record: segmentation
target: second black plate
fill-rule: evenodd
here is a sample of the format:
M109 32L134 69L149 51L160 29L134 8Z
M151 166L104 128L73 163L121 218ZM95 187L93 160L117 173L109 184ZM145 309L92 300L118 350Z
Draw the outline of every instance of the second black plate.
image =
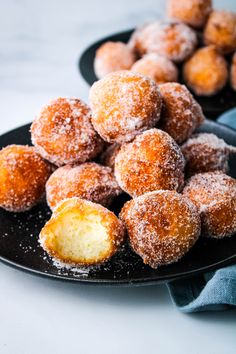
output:
M108 36L99 40L88 47L82 54L79 60L79 69L82 76L89 85L92 85L97 79L94 70L94 62L96 51L102 44L108 41L119 41L127 43L133 31L134 30L128 30L123 32L122 32ZM207 118L211 119L215 119L221 114L227 110L235 107L236 103L236 93L227 85L221 92L216 95L209 97L203 97L195 96L196 100L200 103Z

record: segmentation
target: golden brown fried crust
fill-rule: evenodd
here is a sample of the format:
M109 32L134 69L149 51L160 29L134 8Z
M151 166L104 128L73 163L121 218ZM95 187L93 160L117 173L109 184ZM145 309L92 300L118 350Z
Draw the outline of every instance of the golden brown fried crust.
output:
M217 238L221 238L229 236L236 232L236 180L218 171L212 172L198 174L192 177L188 180L182 194L190 199L197 207L201 216L203 236Z
M67 198L78 197L107 206L111 203L113 199L121 193L121 190L112 172L111 168L103 166L93 162L89 163L86 163L76 166L67 165L59 168L50 177L46 185L46 191L47 201L51 209L54 209L57 204L62 200Z
M115 161L115 176L121 188L133 197L143 194L150 191L162 189L177 190L182 189L184 176L183 172L184 166L184 159L179 147L173 139L166 133L158 129L151 129L138 136L130 143L122 145L120 150L117 155Z
M236 50L236 15L234 12L215 10L211 12L211 13L206 24L204 31L204 41L206 45L212 44L223 54L227 54L232 52Z
M100 46L96 53L94 64L95 72L97 77L100 78L104 77L108 73L121 70L129 70L135 61L135 56L132 50L127 45L122 42L113 42L109 41Z
M232 146L227 145L224 141L225 140L219 139L215 134L201 133L195 135L191 138L187 140L185 144L182 145L181 149L184 155L186 162L185 172L188 177L198 173L202 173L207 172L220 170L223 172L227 172L229 167L228 162L230 153L236 153L236 148Z
M100 264L106 261L114 255L124 241L125 237L125 230L122 222L112 212L100 205L83 199L74 197L74 198L65 199L60 203L58 205L54 211L50 220L44 226L39 236L40 243L47 253L52 257L63 264L68 264L74 266L87 266ZM55 230L60 227L60 222L61 218L74 212L76 212L81 218L86 217L88 214L90 218L99 216L101 225L103 225L106 229L110 243L110 247L107 253L102 258L96 259L78 259L76 262L67 257L64 257L57 249L52 235L54 234Z
M142 46L141 36L140 35L145 27L148 25L146 24L143 25L135 29L131 35L131 36L127 44L131 50L135 53L136 57L138 58L142 57L145 53L145 51L143 47Z
M91 123L91 113L90 109L85 103L78 99L73 98L69 99L65 98L59 98L52 101L44 107L32 124L31 129L31 133L32 141L39 153L46 159L55 165L60 166L71 163L79 163L84 162L93 158L102 150L103 146L102 140L95 131Z
M45 185L47 180L52 172L52 166L45 161L36 151L34 147L18 145L10 145L0 150L0 206L7 210L14 212L22 212L30 209L41 200L45 192Z
M181 258L194 244L200 235L200 219L196 207L188 199L173 191L156 191L147 193L126 203L121 211L120 216L124 223L127 229L129 241L133 249L143 260L147 264L154 268L175 262Z
M138 134L145 130L155 126L160 117L161 105L161 97L156 83L152 80L140 74L129 71L119 71L107 75L102 79L93 84L90 91L90 98L92 109L92 122L96 130L103 139L108 142L124 143L133 139Z
M178 69L176 65L172 61L165 57L154 53L151 53L146 55L139 60L135 62L133 66L131 67L131 71L138 72L153 79L157 84L168 82L174 82L178 80Z
M196 28L202 28L204 25L212 9L212 1L210 0L168 0L167 5L167 11L168 17L172 18L177 19L187 24Z
M236 92L236 52L235 52L232 58L232 62L230 72L230 78L231 86Z
M136 30L131 37L130 44L139 55L142 56L147 53L154 53L162 55L175 62L181 62L186 59L191 55L194 50L197 43L197 37L195 32L189 27L183 23L176 21L155 21L147 24Z
M163 101L163 106L162 111L161 120L159 124L161 129L162 129L172 136L172 137L177 143L181 143L191 136L194 131L202 124L205 118L201 108L187 88L185 86L178 83L167 83L158 86L162 95Z
M210 96L215 94L221 90L225 85L227 81L228 77L228 72L226 60L219 54L214 46L209 46L198 49L188 61L184 64L183 71L184 79L187 85L192 89L195 94L205 96Z

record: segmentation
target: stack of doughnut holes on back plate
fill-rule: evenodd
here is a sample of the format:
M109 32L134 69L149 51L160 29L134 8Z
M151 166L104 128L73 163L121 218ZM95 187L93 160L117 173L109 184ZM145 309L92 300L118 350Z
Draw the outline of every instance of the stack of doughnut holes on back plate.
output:
M227 86L236 91L236 72L235 68L236 48L236 13L226 10L214 9L211 0L167 0L166 5L166 18L145 23L134 30L127 44L119 42L105 42L97 49L94 61L94 69L96 76L100 79L110 72L128 69L150 77L159 84L167 82L177 82L181 79L196 96L213 96Z

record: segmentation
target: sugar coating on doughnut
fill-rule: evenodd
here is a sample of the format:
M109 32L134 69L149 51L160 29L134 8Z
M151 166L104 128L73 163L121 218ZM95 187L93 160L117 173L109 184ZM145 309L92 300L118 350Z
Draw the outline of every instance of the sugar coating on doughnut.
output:
M107 147L107 149L105 149L101 155L100 154L99 160L101 164L110 167L113 171L114 169L115 163L115 159L120 149L120 146L122 145L118 144L115 143Z
M122 70L129 70L135 61L135 56L132 50L125 43L121 42L113 42L109 41L100 46L96 53L94 63L94 67L97 78L102 78L107 74L111 72Z
M51 218L42 229L39 236L39 242L46 252L57 261L66 264L76 266L86 266L100 264L107 260L117 251L124 240L125 236L124 228L122 223L112 212L100 205L86 200L74 197L62 201L58 205L53 213Z
M59 168L53 173L47 182L46 187L47 202L51 209L54 209L57 204L64 199L75 197L79 197L105 206L109 206L113 199L121 193L121 190L112 172L111 168L97 164L97 163L92 162L90 163L86 163L76 166L66 165Z
M206 24L204 31L204 41L207 46L211 44L215 46L221 53L226 54L230 53L236 50L236 13L227 11L217 10L213 10L210 15Z
M200 234L200 217L194 204L188 199L174 191L165 191L161 190L147 193L139 197L133 199L125 204L120 214L120 216L127 229L130 244L133 250L143 259L144 263L154 268L172 263L178 261L194 245Z
M154 53L149 53L134 63L134 64L131 68L132 71L141 73L142 74L151 78L152 79L157 83L171 82L179 80L178 79L178 70L176 66L172 61L165 57Z
M108 142L112 142L123 143L131 140L137 135L146 130L155 126L160 117L161 103L161 96L155 82L147 77L140 74L129 71L119 71L107 75L102 79L94 83L90 91L90 98L92 109L92 122L96 130L103 139Z
M235 52L232 58L232 62L230 72L230 78L231 86L236 92L236 52Z
M215 94L219 92L225 85L228 79L228 74L227 63L223 56L219 54L214 46L209 46L198 49L193 55L184 65L183 69L183 73L184 79L187 85L192 89L195 94L205 96L210 96Z
M190 199L197 207L201 216L202 228L202 235L206 237L219 238L230 236L236 232L236 180L219 171L197 174L189 179L184 187L183 194Z
M187 24L196 28L201 28L205 24L206 20L212 9L212 0L167 0L167 11L168 17L176 19L182 21Z
M157 129L151 129L136 137L132 142L122 145L115 159L115 175L119 185L126 192L133 197L138 196L150 191L163 189L168 190L181 190L183 184L184 176L183 172L184 168L184 158L180 149L176 142L168 134L161 130Z
M190 56L194 50L197 43L197 37L195 32L189 27L183 23L175 21L155 21L145 25L134 33L133 38L134 46L137 52L141 55L153 52L165 56L169 59L175 62L181 62Z
M163 105L161 118L160 123L160 127L169 134L175 139L177 143L181 143L191 136L194 131L202 124L205 118L203 114L202 109L189 91L185 86L178 83L166 83L164 84L158 85L163 99Z
M95 157L102 149L103 145L102 140L95 131L91 123L91 109L82 101L75 98L59 98L54 100L53 100L47 105L43 107L40 113L33 122L31 128L31 134L32 142L35 146L38 152L46 159L55 165L60 166L71 163L84 162Z
M228 163L230 153L236 153L236 147L230 146L222 139L218 138L215 134L209 133L201 133L195 135L189 139L182 145L181 149L186 161L186 165L185 170L187 175L190 176L199 173L214 171L219 170L227 172L229 168Z
M131 35L128 41L127 46L135 53L136 57L136 58L141 57L145 54L145 53L141 45L141 42L138 40L140 39L139 34L143 32L142 31L147 25L147 23L135 28L135 29L131 34Z
M37 153L34 147L19 145L10 145L0 150L0 207L12 212L23 212L29 210L41 200L45 193L45 184L52 171L52 167Z

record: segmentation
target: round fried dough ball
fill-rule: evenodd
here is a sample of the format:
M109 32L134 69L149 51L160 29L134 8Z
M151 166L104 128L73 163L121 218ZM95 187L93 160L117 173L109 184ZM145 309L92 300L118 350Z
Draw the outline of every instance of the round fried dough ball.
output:
M227 172L229 168L228 163L230 153L236 153L236 147L231 146L225 143L223 139L218 138L215 134L209 133L201 133L194 136L189 139L182 145L181 149L186 161L186 165L185 169L187 176L191 176L198 173L208 172L213 171L220 170L223 172Z
M173 18L181 21L187 24L196 28L200 28L203 27L212 9L212 0L168 0L167 5L167 13L169 18Z
M232 88L236 91L236 51L233 56L232 61L230 73L230 79Z
M135 29L132 33L129 39L127 44L130 49L135 53L136 57L137 58L141 57L145 54L146 54L143 50L143 49L139 40L139 34L142 33L143 29L148 25L146 24L144 24L136 28Z
M183 23L175 21L156 21L149 23L140 28L136 30L131 38L131 42L133 47L141 56L147 53L154 53L162 55L175 62L181 62L187 59L193 52L196 46L197 42L197 37L195 32L189 27Z
M67 198L78 197L107 206L111 203L113 199L121 193L121 190L118 185L111 169L93 162L89 163L85 163L77 166L66 165L59 168L53 173L47 182L46 187L46 193L48 205L53 210L60 201Z
M201 217L203 237L221 238L229 236L236 232L236 180L218 171L213 172L203 173L194 176L189 179L183 191L183 195L189 198L198 208Z
M174 191L165 191L161 190L144 194L126 203L121 211L120 216L127 229L129 241L132 248L143 260L144 263L154 268L172 263L177 261L187 253L197 240L200 234L200 218L197 209L191 201Z
M97 78L102 78L107 74L115 71L124 70L129 70L135 61L135 56L130 48L125 44L121 42L113 42L109 41L100 46L96 53L94 63L94 67Z
M39 153L46 159L55 165L60 166L71 163L84 162L93 158L102 150L103 146L102 140L95 131L91 123L91 113L90 109L85 103L78 99L72 98L59 98L52 101L43 108L38 116L33 122L31 128L31 133L32 141Z
M40 242L45 251L52 257L63 264L75 266L86 266L99 264L106 261L118 250L119 246L123 243L125 234L123 224L112 212L100 205L86 200L74 197L66 199L59 204L53 213L51 218L42 229L39 236Z
M45 193L45 184L52 171L52 167L37 153L34 147L19 145L10 145L0 150L0 207L12 212L23 212L29 210L41 200Z
M120 146L122 145L118 144L115 143L111 145L100 155L100 159L99 160L101 164L110 167L113 171L114 169L115 163L115 159L120 149Z
M136 137L132 142L122 145L115 159L115 175L119 185L126 192L133 197L141 195L147 192L161 189L166 190L180 190L183 185L184 173L183 175L184 165L184 159L181 150L177 144L168 134L161 130L157 129L151 129Z
M184 65L183 73L184 79L188 86L192 89L195 94L205 96L210 96L215 94L219 92L225 85L227 81L228 77L228 72L226 60L219 54L214 46L209 46L198 49L188 61Z
M204 31L204 40L207 45L211 44L215 46L221 53L226 54L233 52L236 48L236 14L232 12L226 11L215 10L211 12L211 13L206 24Z
M131 68L132 71L141 73L142 74L149 77L155 81L156 83L173 82L178 80L178 70L174 63L172 61L165 57L154 53L151 53L146 55L142 58L134 63L134 64Z
M200 106L186 87L187 86L177 83L164 83L166 84L158 85L163 99L163 105L160 126L163 130L170 134L177 143L181 143L191 136L194 131L202 124L204 120L204 116L202 110Z
M129 71L120 71L109 74L102 79L94 83L90 91L90 98L92 109L92 122L96 130L103 139L108 142L114 142L121 143L132 140L135 136L146 130L155 126L160 117L161 103L161 97L156 83L152 80L140 74Z

